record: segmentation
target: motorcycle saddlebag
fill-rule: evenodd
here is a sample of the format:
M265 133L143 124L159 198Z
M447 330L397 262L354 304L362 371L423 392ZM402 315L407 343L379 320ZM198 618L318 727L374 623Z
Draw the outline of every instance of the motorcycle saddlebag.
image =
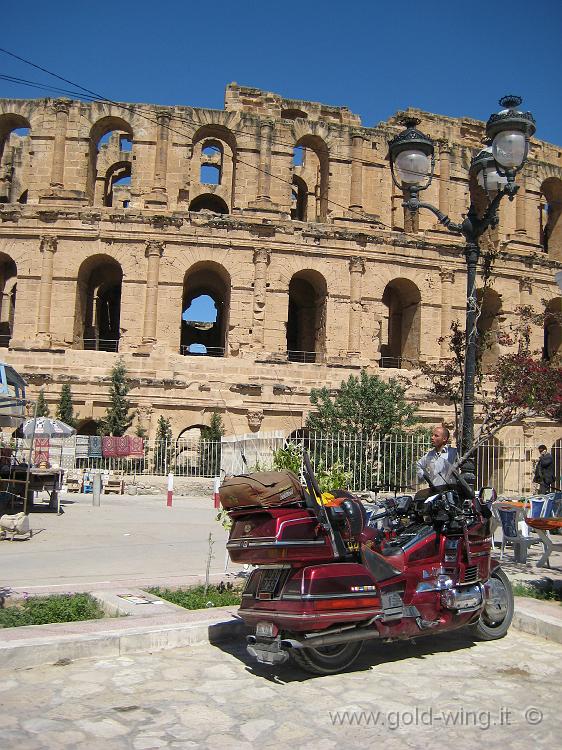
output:
M304 502L304 492L297 476L292 471L274 471L270 472L260 472L230 477L225 480L219 489L219 496L222 507L227 510L245 507L261 507L265 508L296 503Z

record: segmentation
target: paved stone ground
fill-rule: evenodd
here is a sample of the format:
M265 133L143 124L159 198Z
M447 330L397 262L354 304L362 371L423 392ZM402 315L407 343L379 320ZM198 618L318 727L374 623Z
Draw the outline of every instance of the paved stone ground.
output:
M286 664L273 670L256 664L246 654L243 644L206 645L149 654L0 673L0 747L22 750L83 747L92 750L148 750L152 748L204 748L210 750L248 750L262 748L317 750L370 747L383 740L385 749L427 747L431 743L455 742L461 748L474 748L477 743L517 750L558 747L562 726L559 702L561 646L513 631L499 642L475 643L460 633L419 639L415 644L368 644L350 673L314 678ZM348 718L340 724L334 713L347 711ZM355 712L354 725L349 722L350 712Z
M166 497L102 496L100 507L92 507L92 496L74 495L63 499L64 514L59 516L40 506L29 517L34 534L31 540L0 541L0 558L2 562L2 585L8 589L23 589L30 592L86 590L105 587L109 584L145 585L149 584L184 585L197 581L205 572L209 549L208 542L209 532L213 537L211 573L216 576L224 575L227 533L217 521L212 499L175 497L171 508L166 507ZM240 568L229 563L228 570L234 571Z

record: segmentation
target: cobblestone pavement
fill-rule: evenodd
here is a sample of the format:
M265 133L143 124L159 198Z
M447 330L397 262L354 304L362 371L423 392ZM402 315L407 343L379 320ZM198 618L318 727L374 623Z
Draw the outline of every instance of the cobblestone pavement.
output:
M508 746L513 750L560 746L559 676L562 646L513 631L499 642L475 644L463 634L421 638L414 644L367 644L352 671L335 676L313 677L286 665L273 670L256 664L246 655L244 644L204 645L158 653L79 662L0 673L0 748L83 748L90 750L170 748L203 748L211 750L249 750L253 748L293 748L301 750L324 750L371 747L373 742L384 740L385 749L427 747L430 742L456 741L457 746L474 748L477 741L492 747Z

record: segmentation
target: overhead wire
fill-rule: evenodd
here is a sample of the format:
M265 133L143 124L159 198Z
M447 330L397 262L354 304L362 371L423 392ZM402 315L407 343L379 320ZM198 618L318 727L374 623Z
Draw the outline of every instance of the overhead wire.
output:
M37 83L8 76L1 75L0 79L7 80L49 90L56 90L63 93L80 96L88 100L111 104L143 118L152 123L159 125L158 120L150 118L136 107L115 101L64 77L46 68L1 47L1 52L73 86L81 90L84 94ZM242 159L237 154L236 159L226 154L216 147L210 147L223 156L230 157L234 163L238 163L263 173L293 188L294 183L281 177L274 173ZM366 219L365 214L330 198L326 198L326 203L358 216L364 220ZM199 126L203 125L199 121L173 113L174 119ZM191 134L178 130L168 124L162 126L167 130L180 136L189 138ZM256 137L256 133L229 127L230 132ZM294 148L296 144L291 144L271 138L269 143ZM393 227L378 219L372 221L390 231L395 231L397 227ZM157 113L162 108L152 105L141 105L146 108ZM371 163L362 159L351 157L349 161L357 161L363 165ZM431 182L442 180L441 176L433 174ZM558 205L562 202L554 201L549 201L548 205ZM524 199L530 202L532 200L525 195ZM398 194L396 198L401 199ZM536 205L534 199L532 204Z

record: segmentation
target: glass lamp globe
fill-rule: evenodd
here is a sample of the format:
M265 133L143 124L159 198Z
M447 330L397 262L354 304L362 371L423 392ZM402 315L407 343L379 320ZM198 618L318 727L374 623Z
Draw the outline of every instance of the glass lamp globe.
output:
M507 177L500 175L494 167L490 167L480 171L477 176L477 181L481 188L491 193L496 193L507 184Z
M522 165L526 157L527 145L525 134L519 130L505 130L497 133L494 138L492 144L492 149L493 155L498 164L507 169L517 169Z
M406 185L422 185L427 179L431 170L431 162L430 157L421 150L413 149L408 149L400 152L395 159L395 166L400 182Z

